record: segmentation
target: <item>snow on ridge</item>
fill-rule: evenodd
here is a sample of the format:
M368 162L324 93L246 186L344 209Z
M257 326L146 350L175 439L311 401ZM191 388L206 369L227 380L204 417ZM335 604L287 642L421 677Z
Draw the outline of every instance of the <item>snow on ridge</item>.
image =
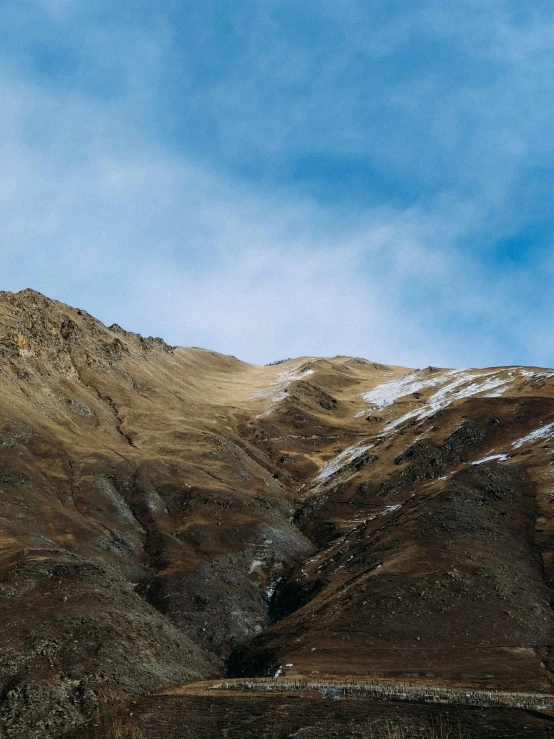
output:
M374 444L368 444L361 441L342 451L336 456L324 464L319 471L315 481L322 483L339 471L351 462L357 459L374 446Z
M434 377L421 378L419 371L395 380L382 384L363 394L363 399L377 410L381 410L393 404L399 399L426 389L442 385L426 402L424 406L417 408L386 424L385 429L391 430L411 419L423 419L442 409L452 402L476 395L489 398L502 396L508 386L521 378L554 377L554 371L533 372L525 368L511 367L477 372L473 370L451 370ZM365 410L357 415L364 415Z
M554 429L554 423L551 423L544 426L513 442L512 445L515 448L519 448L525 444L531 442L547 437Z
M537 372L534 372L528 369L524 368L518 368L522 376L529 378L549 378L554 377L554 370L550 369L543 369Z
M366 400L381 403L380 408L384 408L393 403L398 399L422 389L444 383L442 387L438 388L423 405L410 411L398 418L390 420L385 426L386 431L392 430L410 420L421 420L430 416L443 409L453 402L474 396L490 398L502 396L508 387L519 377L535 376L536 374L520 368L514 368L506 374L506 367L499 370L491 370L477 374L472 370L452 370L443 374L439 377L427 380L419 381L414 378L409 382L404 378L400 381L396 381L379 386L363 396Z
M421 374L418 372L414 372L401 378L389 382L383 383L362 395L363 399L377 410L381 410L391 405L399 399L429 387L435 386L441 383L445 377L455 374L460 371L453 370L439 376L428 378L423 378L415 376Z
M468 371L461 370L450 373L450 381L438 390L426 401L425 405L408 412L399 418L390 421L385 425L385 430L391 430L411 419L421 420L429 417L456 401L478 395L482 397L498 397L506 386L511 382L512 378L500 377L498 372L489 372L485 374L475 375Z

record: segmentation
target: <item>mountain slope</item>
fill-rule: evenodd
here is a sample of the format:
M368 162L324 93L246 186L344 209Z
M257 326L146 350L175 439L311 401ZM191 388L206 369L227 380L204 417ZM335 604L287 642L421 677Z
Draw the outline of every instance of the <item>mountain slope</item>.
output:
M135 696L161 687L226 674L365 674L395 678L408 675L438 681L541 690L550 688L552 629L552 426L554 422L554 373L529 367L462 371L431 368L414 371L347 357L298 359L260 368L205 350L168 347L161 339L145 339L28 290L18 294L0 293L0 614L11 639L0 648L4 730L8 737L57 736L93 711L98 686L108 680Z

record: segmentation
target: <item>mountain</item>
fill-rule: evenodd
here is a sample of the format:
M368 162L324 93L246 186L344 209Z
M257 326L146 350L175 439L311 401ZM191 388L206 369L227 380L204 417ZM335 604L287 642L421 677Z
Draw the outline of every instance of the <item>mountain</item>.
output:
M0 646L1 715L5 737L58 737L93 715L101 688L114 684L133 699L194 681L271 676L402 681L477 689L550 693L552 676L554 544L554 371L521 366L463 370L387 366L360 358L301 358L259 367L203 349L168 346L163 340L129 333L117 325L107 327L86 313L29 291L0 294L0 618L8 637Z

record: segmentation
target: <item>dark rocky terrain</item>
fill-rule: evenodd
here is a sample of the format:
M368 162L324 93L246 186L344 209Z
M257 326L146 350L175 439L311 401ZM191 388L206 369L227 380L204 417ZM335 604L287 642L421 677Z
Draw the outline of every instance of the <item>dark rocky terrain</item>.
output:
M337 701L321 695L291 696L162 692L175 686L230 676L378 679L480 689L550 693L552 677L554 546L554 371L516 367L463 370L393 368L357 358L302 358L260 368L202 349L181 349L101 323L87 314L28 291L0 294L0 617L6 634L0 647L1 734L12 739L59 737L79 729L96 711L100 692L112 684L134 701L146 737L165 739L180 736L369 736L368 715L385 726L400 708L387 702ZM451 706L469 736L548 736L553 724L545 712ZM404 705L400 719L406 736L421 736L432 707L416 702Z

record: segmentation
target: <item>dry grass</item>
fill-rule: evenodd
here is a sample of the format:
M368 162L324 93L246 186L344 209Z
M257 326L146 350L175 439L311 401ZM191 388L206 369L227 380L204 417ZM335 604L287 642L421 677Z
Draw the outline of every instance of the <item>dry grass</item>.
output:
M426 726L415 731L413 727L402 726L393 721L387 721L383 724L370 726L363 732L364 739L411 739L416 736L422 739L470 739L469 735L458 725L454 727L440 716L430 721Z
M469 739L468 735L464 732L459 724L455 727L453 727L444 720L442 716L438 716L440 717L432 719L429 726L426 731L425 739Z

